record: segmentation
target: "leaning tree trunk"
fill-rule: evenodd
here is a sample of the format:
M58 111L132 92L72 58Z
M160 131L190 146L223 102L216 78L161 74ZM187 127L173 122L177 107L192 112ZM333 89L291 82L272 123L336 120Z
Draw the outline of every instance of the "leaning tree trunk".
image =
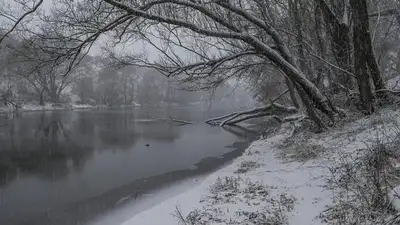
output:
M285 82L288 87L290 98L292 103L294 107L298 109L300 108L300 104L296 95L295 87L292 81L285 75L283 75L285 79Z
M357 79L358 87L360 95L361 106L366 114L372 114L374 110L373 103L373 95L371 86L370 81L370 77L368 73L368 42L370 42L368 17L367 5L366 0L350 0L350 4L352 9L353 17L353 33L354 55L354 64L355 74Z

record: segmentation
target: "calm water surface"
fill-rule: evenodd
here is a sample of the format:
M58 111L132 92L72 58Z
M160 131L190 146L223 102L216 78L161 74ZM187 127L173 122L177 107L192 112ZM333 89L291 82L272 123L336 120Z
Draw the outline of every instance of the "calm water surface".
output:
M186 108L165 109L155 108L140 109L136 108L110 108L112 109L48 112L37 112L25 113L15 118L0 114L0 224L11 225L18 224L58 224L81 224L111 209L125 196L137 196L168 183L210 171L240 154L248 145L250 137L241 130L228 131L218 127L212 127L203 123L204 119L225 113L221 111L205 112L200 109ZM183 125L158 120L154 118L167 118L171 117L200 122L190 125Z

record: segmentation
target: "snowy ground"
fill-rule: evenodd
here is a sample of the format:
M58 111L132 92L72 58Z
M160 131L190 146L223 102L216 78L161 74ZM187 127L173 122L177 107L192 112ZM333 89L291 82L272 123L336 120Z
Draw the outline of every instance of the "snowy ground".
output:
M46 103L44 106L35 104L27 104L23 105L21 109L19 109L20 112L29 111L47 111L59 110L63 110L82 109L91 108L95 107L87 104L58 104ZM3 112L13 112L15 108L4 106L0 106L0 113Z
M357 155L360 151L373 145L378 138L383 142L390 142L400 131L400 111L385 109L375 115L355 121L321 134L313 134L309 132L301 132L290 139L286 139L291 133L291 128L288 124L272 137L256 141L245 151L244 155L238 158L230 165L210 175L199 185L134 216L121 224L124 225L163 225L192 224L255 224L334 224L335 219L327 210L338 204L337 200L339 191L328 184L332 177L332 170L342 162ZM352 224L367 224L368 218L361 222L357 222ZM370 224L378 224L371 220Z

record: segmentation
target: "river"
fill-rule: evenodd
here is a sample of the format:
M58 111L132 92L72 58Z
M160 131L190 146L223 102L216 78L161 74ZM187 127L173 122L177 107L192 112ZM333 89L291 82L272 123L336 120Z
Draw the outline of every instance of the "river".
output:
M132 202L138 197L161 188L167 184L180 181L190 177L211 172L241 154L248 145L253 136L239 130L226 131L222 128L209 126L202 122L208 117L224 114L223 110L208 111L193 107L160 108L156 107L142 108L122 107L93 110L40 112L28 112L15 117L0 114L0 224L15 225L74 225L83 224L100 216L126 202ZM185 125L158 119L171 117L196 122L193 124Z

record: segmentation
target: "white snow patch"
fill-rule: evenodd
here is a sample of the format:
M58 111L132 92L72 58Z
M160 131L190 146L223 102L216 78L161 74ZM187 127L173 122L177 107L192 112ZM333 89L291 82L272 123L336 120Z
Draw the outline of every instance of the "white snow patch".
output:
M164 201L190 189L201 184L205 177L203 176L197 176L192 178L170 184L158 190L155 190L154 193L142 194L135 198L132 196L126 196L117 201L115 205L122 205L120 207L88 223L90 225L103 225L118 224L122 223L132 217L133 214L137 214L144 211L156 206L159 202Z
M92 106L87 104L60 104L46 103L45 105L41 105L29 103L30 104L24 104L19 110L20 112L39 111L49 111L64 110L83 109L93 108L96 106ZM10 113L14 111L14 108L7 106L4 106L0 107L0 112L5 112Z
M397 186L391 190L388 195L389 199L393 206L397 211L400 211L400 186Z

